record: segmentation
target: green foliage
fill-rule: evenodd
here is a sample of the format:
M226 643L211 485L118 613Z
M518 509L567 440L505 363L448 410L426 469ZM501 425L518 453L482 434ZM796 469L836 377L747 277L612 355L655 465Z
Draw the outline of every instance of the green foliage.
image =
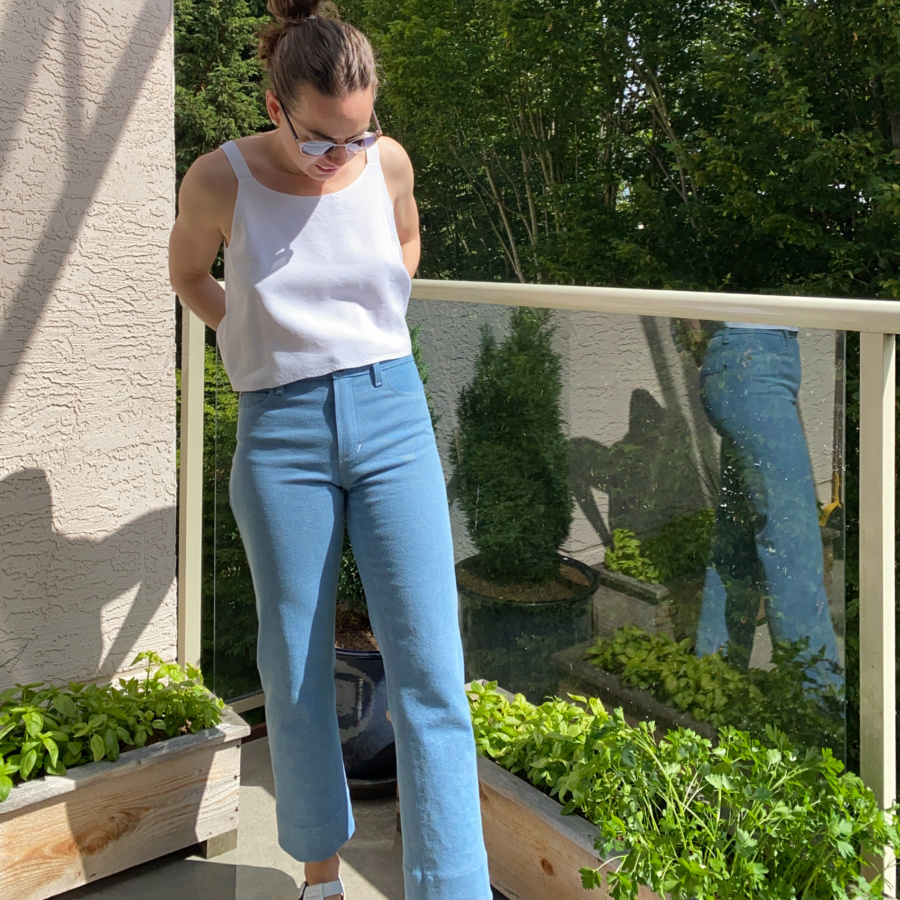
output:
M618 870L605 872L614 900L634 900L642 884L673 900L788 900L833 900L837 898L877 896L882 884L877 876L868 882L865 857L886 845L897 847L900 836L867 787L826 750L798 753L782 733L770 728L764 742L731 727L723 728L717 746L686 729L670 732L657 744L651 724L627 725L620 709L609 715L596 698L573 697L588 709L556 699L535 707L518 694L511 703L489 685L472 684L469 694L477 750L561 801L565 813L578 811L600 829L598 851L619 858ZM585 888L602 886L602 870L582 869Z
M212 727L220 722L223 702L204 689L200 670L190 665L185 672L176 664L164 662L155 652L143 652L135 658L133 665L146 661L151 665L144 677L130 679L117 685L90 685L69 683L68 690L39 683L16 686L0 693L0 801L6 800L15 783L46 775L64 775L69 768L104 759L115 761L124 750Z
M900 10L895 2L808 3L803 0L745 3L698 0L608 0L602 4L538 0L345 0L341 10L368 32L378 50L385 75L379 102L390 131L410 148L416 168L424 241L423 272L430 276L590 284L891 296L899 293L898 138L891 132L900 99Z
M265 109L261 65L255 57L256 45L255 32L269 17L263 15L264 3L259 0L175 0L175 112L177 177L179 181L196 158L215 149L226 141L262 130L270 124Z
M613 534L613 547L606 552L604 559L604 566L611 571L620 573L645 583L659 584L661 577L660 572L642 552L642 545L633 531L626 529L614 529Z
M618 572L646 583L670 583L676 579L703 571L707 564L715 514L715 510L704 508L687 515L677 515L659 529L656 534L641 541L632 530L616 529L613 533L613 546L604 556L604 566L611 571Z
M676 515L653 535L642 541L642 551L659 573L660 582L669 583L679 578L701 572L706 568L716 511L707 507L686 515Z
M462 391L458 402L458 436L450 451L457 482L457 495L478 554L472 570L497 583L537 583L551 579L559 567L558 550L570 530L574 504L568 481L568 445L562 429L560 356L552 347L553 328L549 325L547 312L517 307L511 315L508 335L499 347L489 327L483 328L481 349L473 382Z
M844 752L843 699L835 687L809 683L808 668L828 665L823 654L809 655L803 643L777 643L773 649L774 668L768 671L759 669L737 670L718 654L699 657L694 654L691 639L676 642L664 634L651 635L633 626L620 628L610 639L600 639L588 652L589 661L597 667L618 677L623 683L651 693L658 699L680 712L688 713L699 722L708 722L717 727L728 725L740 728L761 739L772 726L784 731L802 746L827 746L839 753Z

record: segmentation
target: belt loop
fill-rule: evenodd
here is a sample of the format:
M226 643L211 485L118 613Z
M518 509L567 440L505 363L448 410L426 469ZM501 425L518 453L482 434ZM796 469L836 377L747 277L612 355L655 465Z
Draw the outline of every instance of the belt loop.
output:
M278 396L282 396L285 392L284 386L282 384L281 386L277 386L275 389L275 394Z
M383 382L382 377L382 370L380 362L375 362L372 366L372 372L374 384L375 387L381 387Z

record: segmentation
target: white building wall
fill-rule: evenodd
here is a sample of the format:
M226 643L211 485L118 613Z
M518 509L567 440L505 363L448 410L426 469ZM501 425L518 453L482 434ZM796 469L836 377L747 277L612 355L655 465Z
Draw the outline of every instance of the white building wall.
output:
M166 243L174 212L173 76L171 0L0 0L0 398L0 688L14 681L85 679L126 669L138 651L151 648L172 659L176 649L174 304L166 273Z

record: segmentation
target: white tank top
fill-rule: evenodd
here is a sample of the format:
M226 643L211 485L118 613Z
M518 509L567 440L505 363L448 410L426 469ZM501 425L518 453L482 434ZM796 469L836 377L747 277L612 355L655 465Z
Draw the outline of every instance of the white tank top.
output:
M367 150L366 165L357 180L341 190L321 196L295 196L269 189L254 178L237 146L231 141L222 146L239 182L230 242L225 251L226 313L217 330L217 340L231 384L236 391L260 390L315 376L410 354L411 346L405 318L412 283L404 265L391 202L380 164L377 143Z

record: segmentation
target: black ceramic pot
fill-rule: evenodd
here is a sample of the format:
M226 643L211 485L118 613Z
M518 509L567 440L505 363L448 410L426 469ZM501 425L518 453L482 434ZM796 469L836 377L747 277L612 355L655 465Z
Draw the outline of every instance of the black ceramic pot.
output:
M337 648L336 653L335 678L338 717L344 764L351 795L355 799L364 799L378 796L388 796L396 792L396 758L393 727L388 716L388 700L383 660L380 652L347 650Z
M497 682L509 691L523 693L531 702L541 702L545 696L557 695L559 676L551 658L558 651L590 639L592 635L592 598L598 586L598 575L592 568L572 558L560 557L561 562L574 568L583 575L586 585L574 586L568 597L545 601L524 601L485 596L458 584L461 629L467 681L481 678Z

